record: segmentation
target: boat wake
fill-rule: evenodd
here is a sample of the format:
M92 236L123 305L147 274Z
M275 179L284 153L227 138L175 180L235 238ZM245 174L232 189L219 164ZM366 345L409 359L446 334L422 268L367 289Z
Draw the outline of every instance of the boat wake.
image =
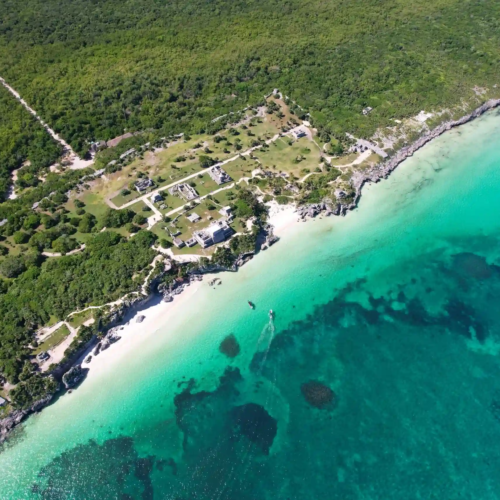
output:
M259 372L261 372L264 365L265 364L270 347L275 335L276 330L275 329L274 320L271 316L268 323L264 326L257 342L256 352L263 352L262 360L261 360Z

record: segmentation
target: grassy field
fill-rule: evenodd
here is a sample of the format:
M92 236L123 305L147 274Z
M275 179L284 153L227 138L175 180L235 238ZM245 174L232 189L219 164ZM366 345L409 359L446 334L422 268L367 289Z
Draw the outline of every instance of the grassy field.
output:
M62 342L70 333L68 327L64 324L55 331L38 346L33 352L35 355L41 353L39 352L47 351L53 348Z
M69 324L74 328L78 328L79 327L85 322L91 318L93 318L94 312L94 310L90 309L89 310L70 316L68 319Z
M318 148L310 141L305 137L291 143L292 145L287 144L288 139L280 138L272 144L265 151L257 150L254 154L260 161L264 169L270 170L274 172L284 172L292 174L298 177L304 175L306 169L312 172L319 166L321 154Z
M110 199L118 208L142 195L129 186L138 179L139 172L155 181L155 187L148 191L180 181L187 176L198 172L203 178L196 177L187 181L195 183L195 188L201 197L221 187L214 182L200 165L199 156L203 155L220 159L236 158L223 167L234 180L238 180L245 176L250 176L253 169L259 167L258 163L247 156L240 158L234 146L238 141L241 145L240 153L251 147L252 141L259 137L264 140L275 136L291 116L288 107L280 101L284 118L278 118L276 114L266 114L262 117L254 117L245 124L236 126L237 135L232 135L229 128L220 131L217 135L229 139L216 142L214 135L204 134L193 135L186 140L180 139L166 148L155 151L147 151L142 158L138 157L119 171L106 174L102 177L90 182L90 188L75 196L85 203L85 210L99 218L109 209L105 200ZM161 213L166 213L187 203L186 201L176 196L171 196L166 189L163 193L165 197L164 203L167 207ZM65 208L75 215L76 209L73 198L66 203ZM129 207L136 212L142 211L143 201ZM76 234L78 241L85 242L88 236ZM120 193L125 188L131 192L125 196ZM228 149L230 153L224 153L224 148ZM208 148L208 154L204 148Z
M140 213L146 217L151 213L149 212L145 212L144 209L147 205L141 200L137 202L128 208L136 213Z
M233 180L237 181L243 177L250 177L253 170L260 167L259 163L248 156L244 156L236 159L224 165L223 168ZM258 153L254 152L254 154L256 157Z
M118 207L120 207L125 204L141 196L146 193L141 193L141 194L136 190L132 190L129 194L125 195L121 193L114 197L109 200L113 203Z

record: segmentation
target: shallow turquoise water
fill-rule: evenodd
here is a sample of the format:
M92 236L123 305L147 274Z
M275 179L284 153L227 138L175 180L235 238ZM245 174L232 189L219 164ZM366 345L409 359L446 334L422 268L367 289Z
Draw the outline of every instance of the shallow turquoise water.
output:
M344 218L319 220L301 225L237 273L222 276L223 285L193 297L190 311L147 338L140 351L126 358L98 378L89 378L80 388L27 422L0 454L0 493L5 499L319 499L500 499L500 364L500 243L500 116L494 113L440 138L404 163L388 180L366 188L359 209ZM219 344L233 332L241 351L232 359L220 352ZM269 307L277 311L274 323L267 318ZM249 298L258 305L254 312L245 304Z

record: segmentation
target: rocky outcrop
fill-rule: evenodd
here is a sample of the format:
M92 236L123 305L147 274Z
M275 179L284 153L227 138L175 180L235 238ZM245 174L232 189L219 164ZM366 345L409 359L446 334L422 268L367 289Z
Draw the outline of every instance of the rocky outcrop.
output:
M116 326L115 328L111 328L107 333L105 337L102 339L100 349L101 351L105 350L115 343L122 338L116 333L120 330ZM143 319L145 318L143 315Z
M141 307L149 301L153 296L153 294L146 296L139 294L130 294L129 296L125 297L121 303L112 311L106 319L107 326L112 326L121 321L125 314L133 308L137 308Z
M377 182L388 177L396 168L402 162L428 143L451 129L467 123L482 115L488 111L500 106L500 99L491 99L479 107L469 114L464 116L457 120L451 120L443 123L420 137L415 141L409 145L402 148L393 156L386 161L382 162L367 170L362 172L354 172L351 182L356 194L354 200L344 204L342 198L339 199L340 214L343 215L357 206L363 185L367 182Z
M75 365L67 372L63 375L62 380L63 384L66 389L71 389L77 386L86 376L88 372L88 368L82 368L81 365Z
M44 398L34 403L30 408L22 410L15 410L11 412L8 416L0 420L0 443L4 441L13 428L20 424L27 416L31 414L39 411L49 404L53 397L53 395L49 395Z
M330 207L332 206L331 200L326 200L320 203L305 205L297 208L296 212L299 219L304 220L309 218L313 218L322 213L327 216L335 214L335 208Z
M252 251L253 252L249 252L239 255L238 257L235 261L233 265L233 269L236 270L252 259L254 256L254 252Z
M95 356L98 356L101 350L101 342L98 342L98 343L95 348L93 352L94 357Z

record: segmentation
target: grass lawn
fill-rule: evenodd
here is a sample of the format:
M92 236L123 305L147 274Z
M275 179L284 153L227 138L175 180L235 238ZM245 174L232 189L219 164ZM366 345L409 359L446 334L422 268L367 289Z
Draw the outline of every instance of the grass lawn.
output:
M196 246L190 247L185 246L181 248L178 248L174 246L171 249L174 255L198 255L208 257L214 252L216 246L209 247L205 249L201 248L198 244Z
M233 180L237 181L243 177L251 177L251 172L256 169L260 168L260 164L256 161L252 159L248 156L244 156L228 163L221 167L230 175ZM254 155L257 156L257 152L254 152Z
M163 202L166 206L168 208L164 209L159 209L164 215L172 210L188 204L189 202L188 202L182 198L176 195L172 195L168 194L165 198L164 202Z
M146 212L143 210L147 205L141 200L134 204L129 207L128 208L134 212L136 213L140 213L146 217L150 214L152 214L152 210L151 212Z
M228 189L220 192L214 195L213 194L212 200L218 207L219 209L228 205L234 200L235 196L235 190L233 187L232 189Z
M120 207L125 204L139 197L145 193L139 194L138 190L134 190L129 192L129 194L124 196L121 193L116 196L110 200L118 207Z
M198 193L200 197L209 194L209 193L218 189L225 186L223 185L219 185L207 174L203 175L202 179L196 178L189 181L190 184L193 183L195 184L194 188Z
M83 324L84 322L93 317L94 311L95 310L89 309L91 310L84 311L81 313L76 314L69 317L68 321L73 328L77 328Z
M372 153L367 159L360 164L355 166L354 168L358 171L362 171L366 170L370 168L374 165L380 162L382 159L378 154Z
M27 246L26 244L24 245L16 245L13 240L13 236L10 236L0 243L1 245L6 247L9 251L7 255L8 256L16 256L20 254L21 252L21 247L23 246Z
M35 355L43 351L47 351L47 350L51 349L61 343L70 333L69 329L66 325L62 325L61 327L54 332L39 345L33 352Z
M206 155L213 159L217 158L221 161L235 156L251 147L251 142L259 137L264 140L272 137L281 131L281 126L286 123L286 118L280 121L275 114L267 115L262 118L255 118L252 124L247 123L244 130L241 125L236 127L240 135L234 136L229 134L228 130L223 130L216 134L227 139L216 143L213 136L207 134L195 135L186 141L182 140L160 151L154 152L146 152L143 158L136 158L131 164L126 166L119 172L111 174L106 174L106 183L97 181L93 191L101 194L103 198L126 187L130 182L136 178L137 172L142 172L154 179L158 186L163 186L179 180L191 174L202 170L199 163L199 156ZM112 200L119 207L129 199L122 200L119 195ZM241 150L236 150L235 145L237 141L242 145ZM184 156L184 161L174 161ZM209 149L209 153L205 152L205 147ZM230 153L225 153L223 149L227 149Z
M319 166L321 157L319 149L305 137L294 142L290 147L284 138L280 138L274 143L269 146L266 151L258 150L253 154L259 159L266 170L291 173L300 177L303 170L308 169L312 172Z
M99 194L89 191L88 191L78 198L86 204L84 208L87 212L91 213L98 218L102 217L109 207L105 203L103 199Z
M356 160L359 155L356 153L351 153L347 155L336 159L332 159L331 164L334 166L340 166L352 163L355 159Z

